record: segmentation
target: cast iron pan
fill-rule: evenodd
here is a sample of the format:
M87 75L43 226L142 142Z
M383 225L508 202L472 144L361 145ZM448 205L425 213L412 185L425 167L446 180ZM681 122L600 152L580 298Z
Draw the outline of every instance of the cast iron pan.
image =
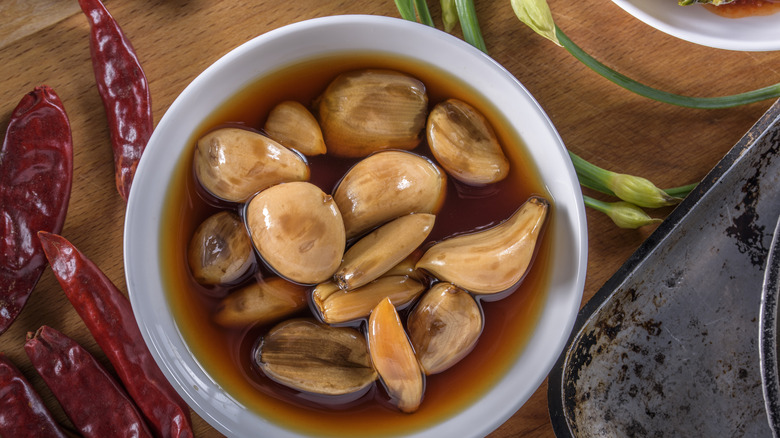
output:
M780 209L780 107L778 100L597 293L579 312L571 337L548 379L548 402L553 427L557 437L586 437L773 436L764 401L759 344L759 325L764 271Z

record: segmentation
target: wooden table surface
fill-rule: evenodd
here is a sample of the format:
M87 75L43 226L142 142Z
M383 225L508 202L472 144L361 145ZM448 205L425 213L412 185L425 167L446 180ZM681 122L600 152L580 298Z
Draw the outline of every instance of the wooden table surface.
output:
M489 53L526 86L546 111L569 149L600 166L647 177L663 188L699 181L774 102L767 101L728 110L693 110L658 103L627 92L589 70L566 52L532 33L514 17L509 0L477 0L476 7ZM1 0L0 13L0 132L5 132L11 112L23 95L37 85L47 84L54 88L64 102L72 127L75 156L73 189L67 218L62 234L89 256L121 290L126 292L122 253L124 204L115 189L111 149L104 111L94 83L88 43L88 25L75 0ZM109 0L105 3L133 43L150 82L156 123L177 96L202 70L233 48L266 31L309 18L341 14L399 15L392 0L301 0L296 2L265 0L219 2L200 0ZM780 77L780 52L741 53L702 47L670 37L639 22L607 0L597 2L549 0L557 23L575 42L598 59L630 77L671 92L699 96L714 96L741 92L776 83ZM68 424L64 414L30 364L22 348L26 333L46 324L69 334L107 365L107 361L61 291L51 272L47 269L20 317L0 339L0 350L7 354L33 383L61 423ZM588 300L654 229L619 230L604 215L588 210L589 257L583 303ZM545 383L524 406L490 437L554 437L548 413ZM218 432L193 413L197 438L221 436ZM440 27L438 1L428 3ZM652 212L656 215L668 214L668 210Z

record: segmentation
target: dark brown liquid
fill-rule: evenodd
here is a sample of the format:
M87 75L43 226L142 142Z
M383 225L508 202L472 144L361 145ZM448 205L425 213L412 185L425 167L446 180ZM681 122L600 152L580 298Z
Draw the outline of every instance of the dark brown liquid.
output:
M413 414L403 414L393 408L379 384L368 394L352 402L298 393L269 380L252 366L253 349L267 327L255 327L244 330L229 330L214 324L210 317L223 291L206 290L191 279L186 260L186 247L195 229L204 219L218 210L200 197L191 172L191 154L185 154L186 158L178 167L175 182L168 192L168 208L163 218L162 254L168 298L184 339L205 370L234 398L270 421L303 433L337 437L398 435L416 432L457 414L492 388L522 352L535 325L547 291L552 237L544 236L532 268L516 291L498 302L482 302L486 323L478 344L468 356L449 370L427 378L424 398L420 409ZM187 149L193 151L197 138L217 126L234 122L257 129L262 127L266 115L274 105L284 100L297 100L307 106L338 73L360 68L388 68L409 73L426 83L431 106L445 98L454 97L469 102L489 118L512 165L509 177L488 189L460 188L449 178L447 199L437 217L430 241L491 225L506 219L531 195L541 195L550 199L536 171L529 162L523 145L493 107L467 86L429 66L407 60L353 53L309 61L286 68L258 80L215 112L187 142ZM311 169L311 181L329 193L349 167L357 161L324 156L308 159ZM424 144L412 152L431 157ZM549 221L556 221L554 206Z

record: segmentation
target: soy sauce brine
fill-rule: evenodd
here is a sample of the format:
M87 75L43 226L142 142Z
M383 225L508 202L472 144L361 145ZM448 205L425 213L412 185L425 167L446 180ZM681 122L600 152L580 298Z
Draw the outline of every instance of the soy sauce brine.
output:
M557 220L553 203L547 227L530 270L516 290L497 301L481 300L485 324L477 345L465 358L444 372L426 377L424 397L420 409L411 414L404 414L391 405L379 381L365 394L358 396L322 396L294 391L267 378L252 363L258 340L271 326L254 326L239 330L221 327L211 320L220 298L230 289L202 287L192 278L187 263L187 246L198 224L221 209L205 200L192 174L192 153L185 153L177 168L175 183L168 189L166 210L163 218L162 255L167 297L184 340L206 372L235 399L271 422L298 432L324 436L387 436L412 433L456 415L490 390L521 354L539 317L549 283L553 222ZM448 177L447 196L428 241L437 241L451 235L482 229L508 219L531 195L540 195L551 200L521 141L498 111L467 85L444 72L419 62L401 58L365 53L344 53L309 60L286 67L258 79L216 110L187 141L187 149L193 152L198 138L219 126L238 125L260 130L270 109L283 100L295 100L309 107L332 79L342 72L367 68L396 70L413 76L425 83L430 107L448 98L456 98L468 103L483 113L493 126L511 165L509 177L485 188L468 187ZM310 181L329 194L347 170L359 160L324 156L306 157L311 170ZM424 140L413 152L435 161ZM307 309L299 316L312 316L313 312Z

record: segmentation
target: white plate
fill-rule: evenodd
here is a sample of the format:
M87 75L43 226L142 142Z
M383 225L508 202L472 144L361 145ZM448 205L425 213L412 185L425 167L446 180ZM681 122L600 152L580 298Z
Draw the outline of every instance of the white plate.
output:
M426 425L410 436L478 437L486 435L503 423L534 393L554 364L569 337L582 298L587 256L587 234L584 208L577 178L562 141L547 116L530 94L513 76L487 56L455 37L423 25L389 17L355 15L322 18L296 23L264 34L235 49L209 67L184 90L161 119L146 149L136 174L127 209L124 240L126 280L133 309L147 345L166 376L191 407L219 431L230 436L297 437L301 434L249 409L220 386L218 376L211 375L192 353L173 318L161 271L161 237L167 232L162 221L169 187L178 164L193 152L187 141L199 126L220 104L257 78L278 68L325 53L367 50L412 58L449 72L492 101L525 142L555 205L555 219L546 236L552 239L549 286L532 334L519 357L500 380L484 396L455 415L436 424Z
M722 17L707 10L700 5L679 6L676 0L613 0L614 3L638 19L651 26L668 34L693 43L716 48L740 51L767 51L780 50L780 12L766 16L754 16L735 19Z

